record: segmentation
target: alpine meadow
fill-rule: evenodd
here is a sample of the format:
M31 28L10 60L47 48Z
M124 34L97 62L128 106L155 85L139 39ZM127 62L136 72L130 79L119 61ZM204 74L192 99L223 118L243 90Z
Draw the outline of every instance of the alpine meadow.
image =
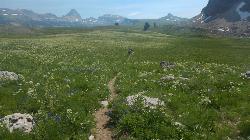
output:
M250 19L249 2L245 0L231 0L228 4L223 0L209 0L207 6L193 18L182 18L169 14L165 17L157 19L131 19L120 16L106 14L97 18L89 18L83 19L74 8L66 15L61 17L50 14L40 14L27 10L13 10L0 7L0 140L7 140L250 140L250 134L250 30ZM238 14L232 10L238 10Z

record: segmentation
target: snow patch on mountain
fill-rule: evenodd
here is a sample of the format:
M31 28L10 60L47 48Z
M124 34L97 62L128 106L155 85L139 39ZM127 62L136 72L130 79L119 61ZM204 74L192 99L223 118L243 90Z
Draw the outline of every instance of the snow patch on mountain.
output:
M250 18L250 12L242 12L240 9L244 6L245 6L246 3L245 2L241 2L237 8L236 11L240 16L241 18L241 20L246 20L249 16Z

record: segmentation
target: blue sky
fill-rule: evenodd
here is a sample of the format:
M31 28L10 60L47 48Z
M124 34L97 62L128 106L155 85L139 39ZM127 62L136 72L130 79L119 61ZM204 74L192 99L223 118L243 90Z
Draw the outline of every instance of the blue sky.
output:
M169 13L182 17L192 17L198 14L201 10L208 2L208 0L0 0L0 8L23 9L27 9L32 10L39 13L49 13L47 12L53 13L59 16L65 15L70 9L76 9L80 13L83 18L90 17L97 17L104 14L113 14L120 15L131 18L158 18L166 15Z

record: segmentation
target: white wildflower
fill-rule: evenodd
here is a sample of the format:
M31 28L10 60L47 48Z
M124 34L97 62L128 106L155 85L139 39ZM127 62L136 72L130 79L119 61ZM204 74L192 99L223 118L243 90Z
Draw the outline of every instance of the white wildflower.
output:
M70 114L72 114L72 110L71 109L67 109L67 113Z

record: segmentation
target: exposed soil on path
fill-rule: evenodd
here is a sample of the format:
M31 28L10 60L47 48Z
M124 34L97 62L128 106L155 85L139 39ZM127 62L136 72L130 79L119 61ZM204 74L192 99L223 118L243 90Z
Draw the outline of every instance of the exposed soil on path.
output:
M112 140L112 133L111 129L107 127L107 125L110 119L107 115L109 113L109 109L106 107L102 107L104 108L101 108L96 112L95 113L96 129L95 140ZM115 87L115 82L117 78L117 76L115 76L110 82L109 80L108 87L110 92L110 96L108 100L108 102L111 102L117 95Z

